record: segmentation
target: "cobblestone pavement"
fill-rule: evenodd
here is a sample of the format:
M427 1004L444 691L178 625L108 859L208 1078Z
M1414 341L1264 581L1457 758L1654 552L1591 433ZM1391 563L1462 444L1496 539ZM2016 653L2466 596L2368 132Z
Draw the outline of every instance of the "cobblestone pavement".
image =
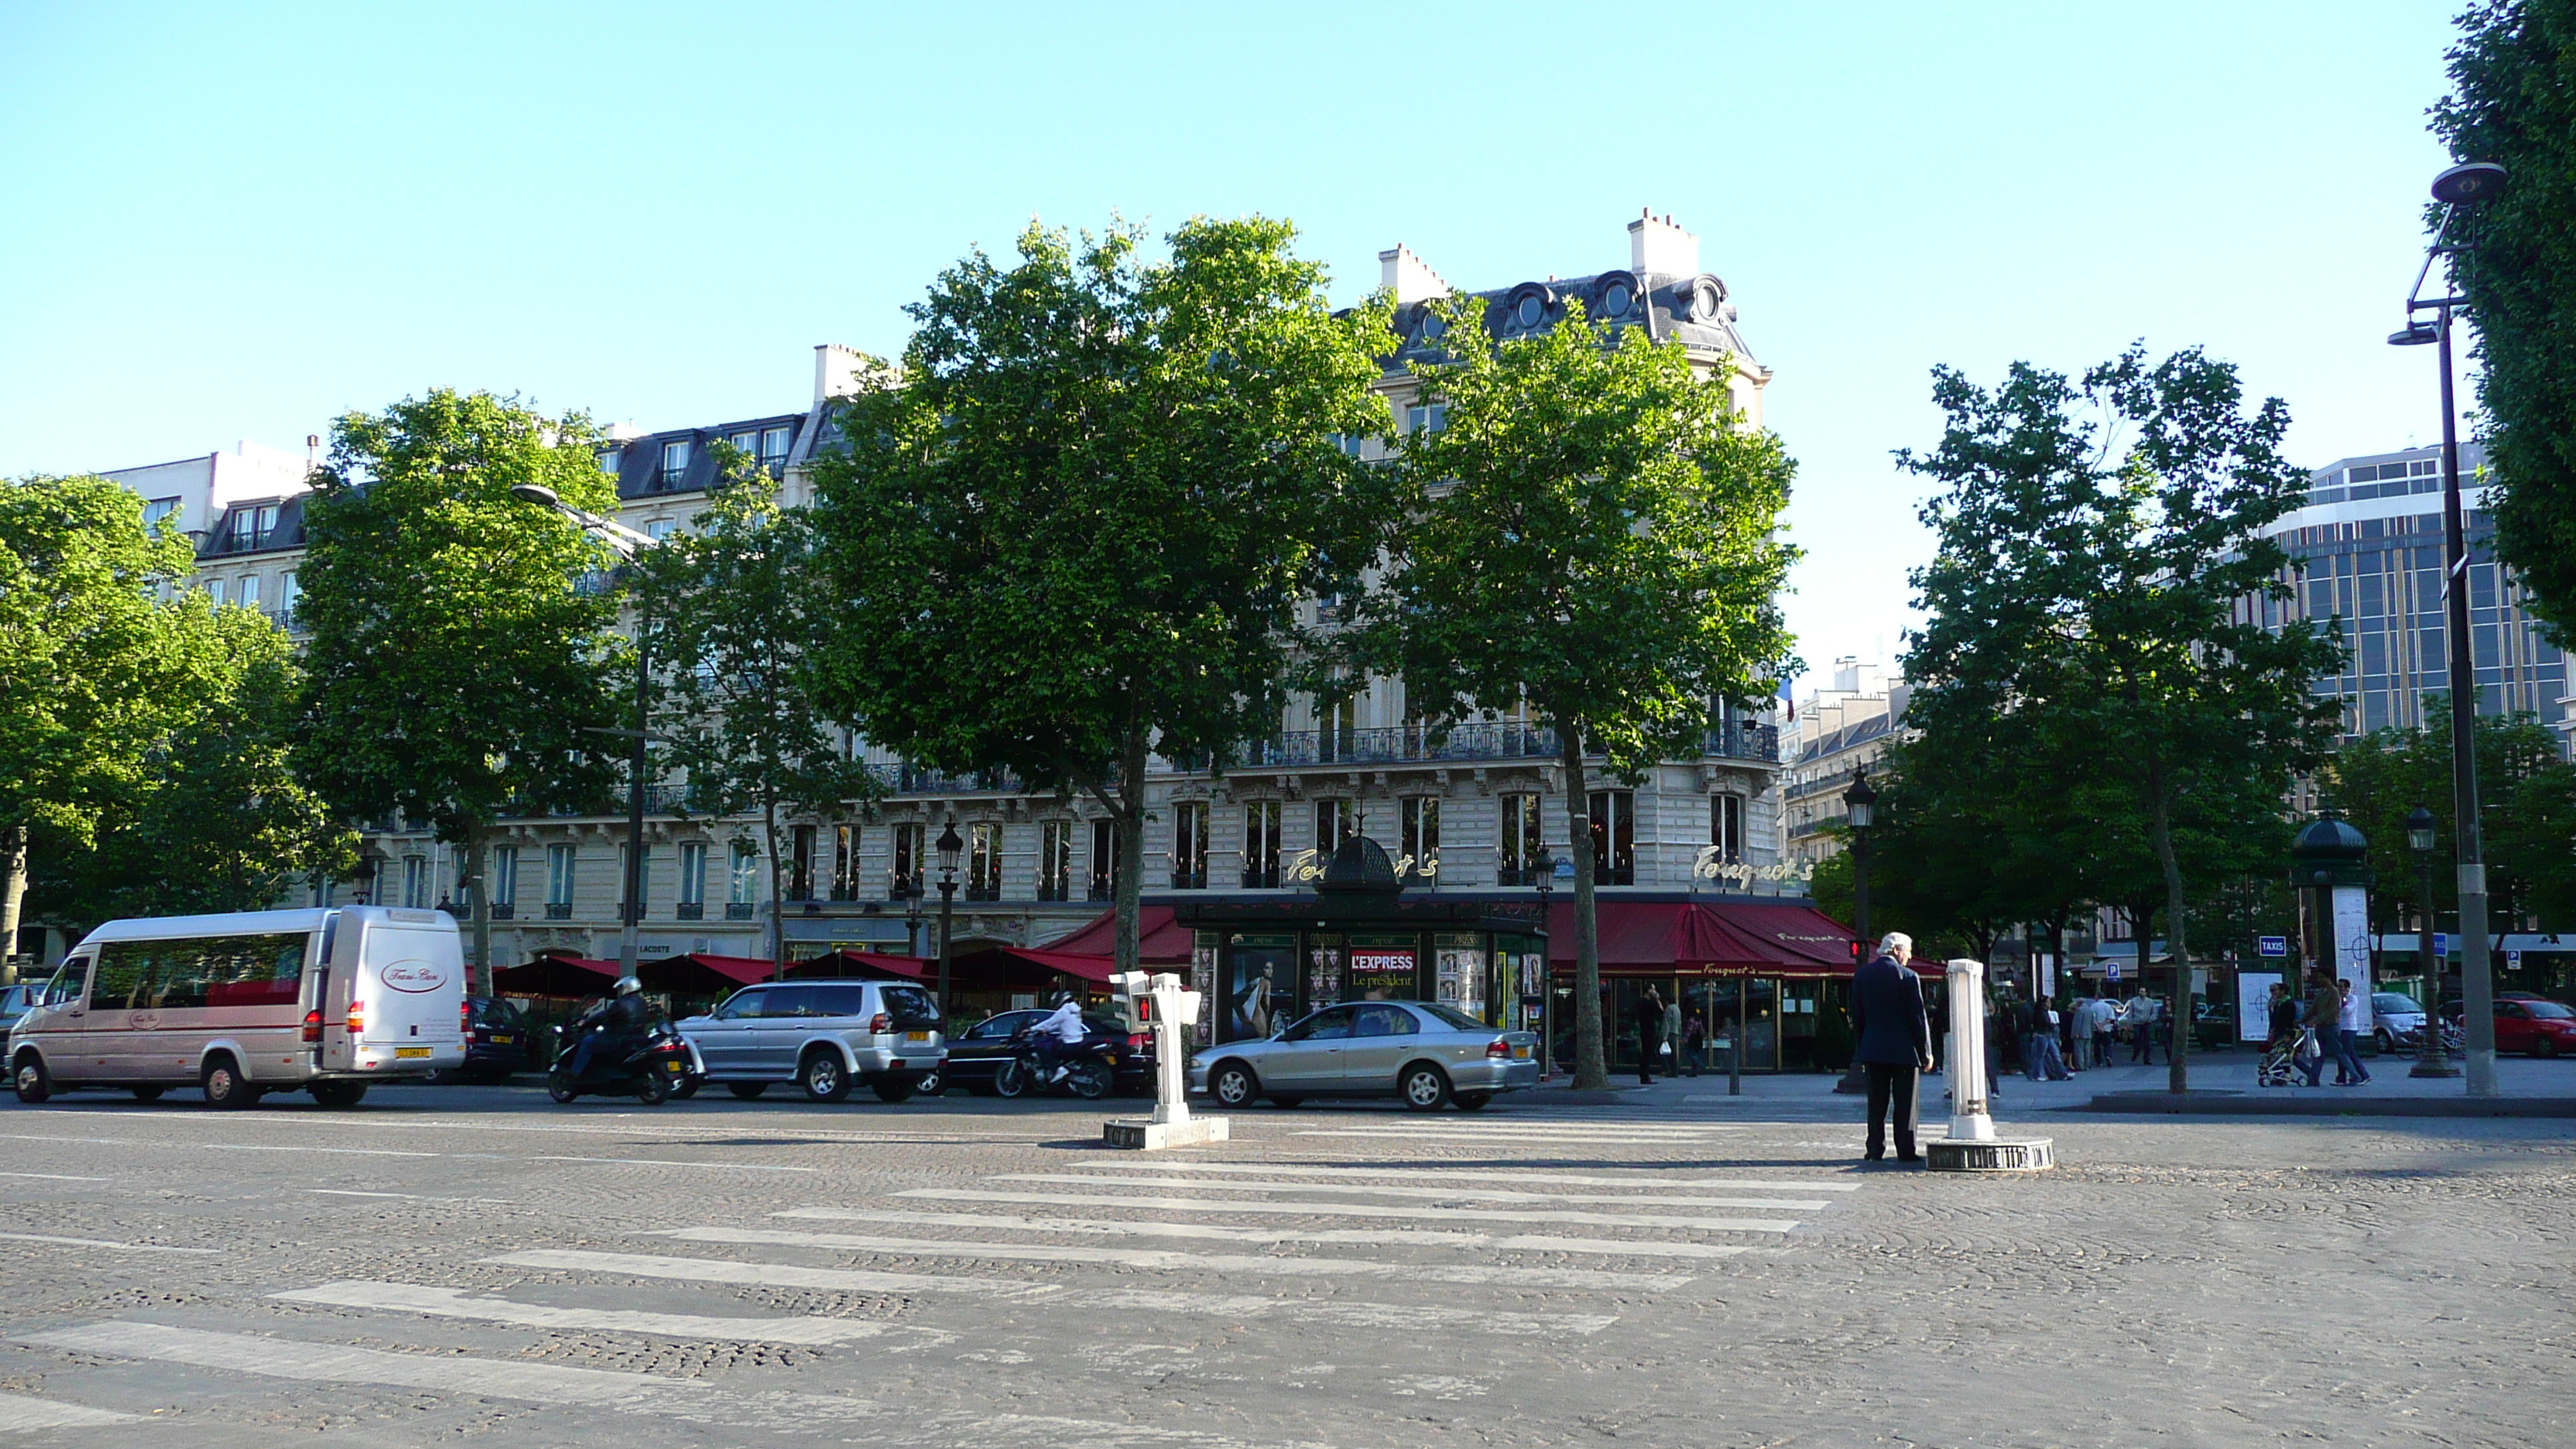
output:
M1583 1110L1523 1106L1427 1116L1367 1107L1245 1111L1230 1144L1148 1157L1098 1149L1099 1105L1003 1102L550 1104L526 1088L384 1089L345 1113L286 1098L240 1113L85 1096L0 1110L1 1442L77 1446L249 1446L326 1433L333 1444L1174 1446L1675 1445L2569 1444L2576 1146L2564 1121L2046 1119L2066 1165L2043 1178L1970 1179L1858 1165L1854 1105L1776 1117L1650 1102Z

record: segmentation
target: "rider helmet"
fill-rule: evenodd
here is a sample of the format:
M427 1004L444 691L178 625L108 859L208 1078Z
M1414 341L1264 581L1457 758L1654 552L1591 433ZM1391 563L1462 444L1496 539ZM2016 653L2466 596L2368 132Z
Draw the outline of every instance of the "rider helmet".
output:
M638 994L642 989L640 981L634 976L626 976L618 979L614 987L614 994L619 997L623 997Z

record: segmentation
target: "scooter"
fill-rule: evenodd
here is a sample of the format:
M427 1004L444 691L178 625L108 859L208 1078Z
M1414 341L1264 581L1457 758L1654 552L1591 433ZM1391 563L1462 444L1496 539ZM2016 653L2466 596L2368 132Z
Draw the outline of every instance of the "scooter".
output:
M1040 1063L1038 1039L1032 1034L1024 1031L1013 1039L1013 1054L996 1068L993 1085L996 1094L1008 1098L1031 1094L1061 1082L1079 1098L1092 1101L1109 1094L1115 1083L1116 1049L1124 1043L1105 1035L1091 1034L1079 1045L1069 1044L1063 1049L1063 1076L1052 1080Z
M655 1106L671 1098L691 1098L706 1079L705 1069L693 1046L667 1021L650 1025L641 1043L621 1054L614 1049L595 1050L587 1067L577 1078L571 1068L582 1035L572 1036L560 1049L547 1075L548 1094L556 1103L569 1103L583 1095L634 1097L644 1105Z

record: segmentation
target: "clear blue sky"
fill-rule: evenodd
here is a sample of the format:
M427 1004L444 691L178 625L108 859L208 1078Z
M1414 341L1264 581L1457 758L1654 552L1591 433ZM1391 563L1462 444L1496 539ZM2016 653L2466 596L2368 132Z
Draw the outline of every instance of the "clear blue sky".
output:
M1896 651L1924 535L1889 450L1934 439L1926 370L1946 361L1988 380L2015 357L2075 371L2129 343L2206 346L2294 408L2296 455L2311 464L2437 437L2430 350L2384 347L2421 251L2419 201L2443 157L2424 129L2457 1L2126 5L936 5L0 4L0 475L132 466L257 440L294 449L335 415L441 385L521 392L543 405L664 428L804 407L816 342L898 351L905 303L970 246L1004 250L1031 214L1066 225L1256 211L1293 218L1347 299L1375 285L1375 253L1401 240L1464 288L1625 265L1625 222L1649 205L1697 232L1773 382L1767 416L1802 466L1792 532L1809 553L1788 606L1807 661Z

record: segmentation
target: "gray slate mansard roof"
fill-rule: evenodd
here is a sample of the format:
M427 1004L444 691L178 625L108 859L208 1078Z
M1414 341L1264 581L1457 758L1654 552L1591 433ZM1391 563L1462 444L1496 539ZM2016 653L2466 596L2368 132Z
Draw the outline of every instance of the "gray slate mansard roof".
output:
M1569 300L1580 300L1590 318L1620 326L1645 325L1654 339L1678 338L1695 350L1731 353L1756 372L1761 367L1737 330L1726 284L1712 274L1685 276L1618 269L1590 276L1527 282L1501 288L1462 294L1485 302L1485 322L1490 335L1506 340L1543 331L1567 317ZM1415 301L1397 308L1394 321L1403 342L1385 362L1391 370L1413 361L1437 361L1442 355L1437 337L1426 333L1431 304Z

